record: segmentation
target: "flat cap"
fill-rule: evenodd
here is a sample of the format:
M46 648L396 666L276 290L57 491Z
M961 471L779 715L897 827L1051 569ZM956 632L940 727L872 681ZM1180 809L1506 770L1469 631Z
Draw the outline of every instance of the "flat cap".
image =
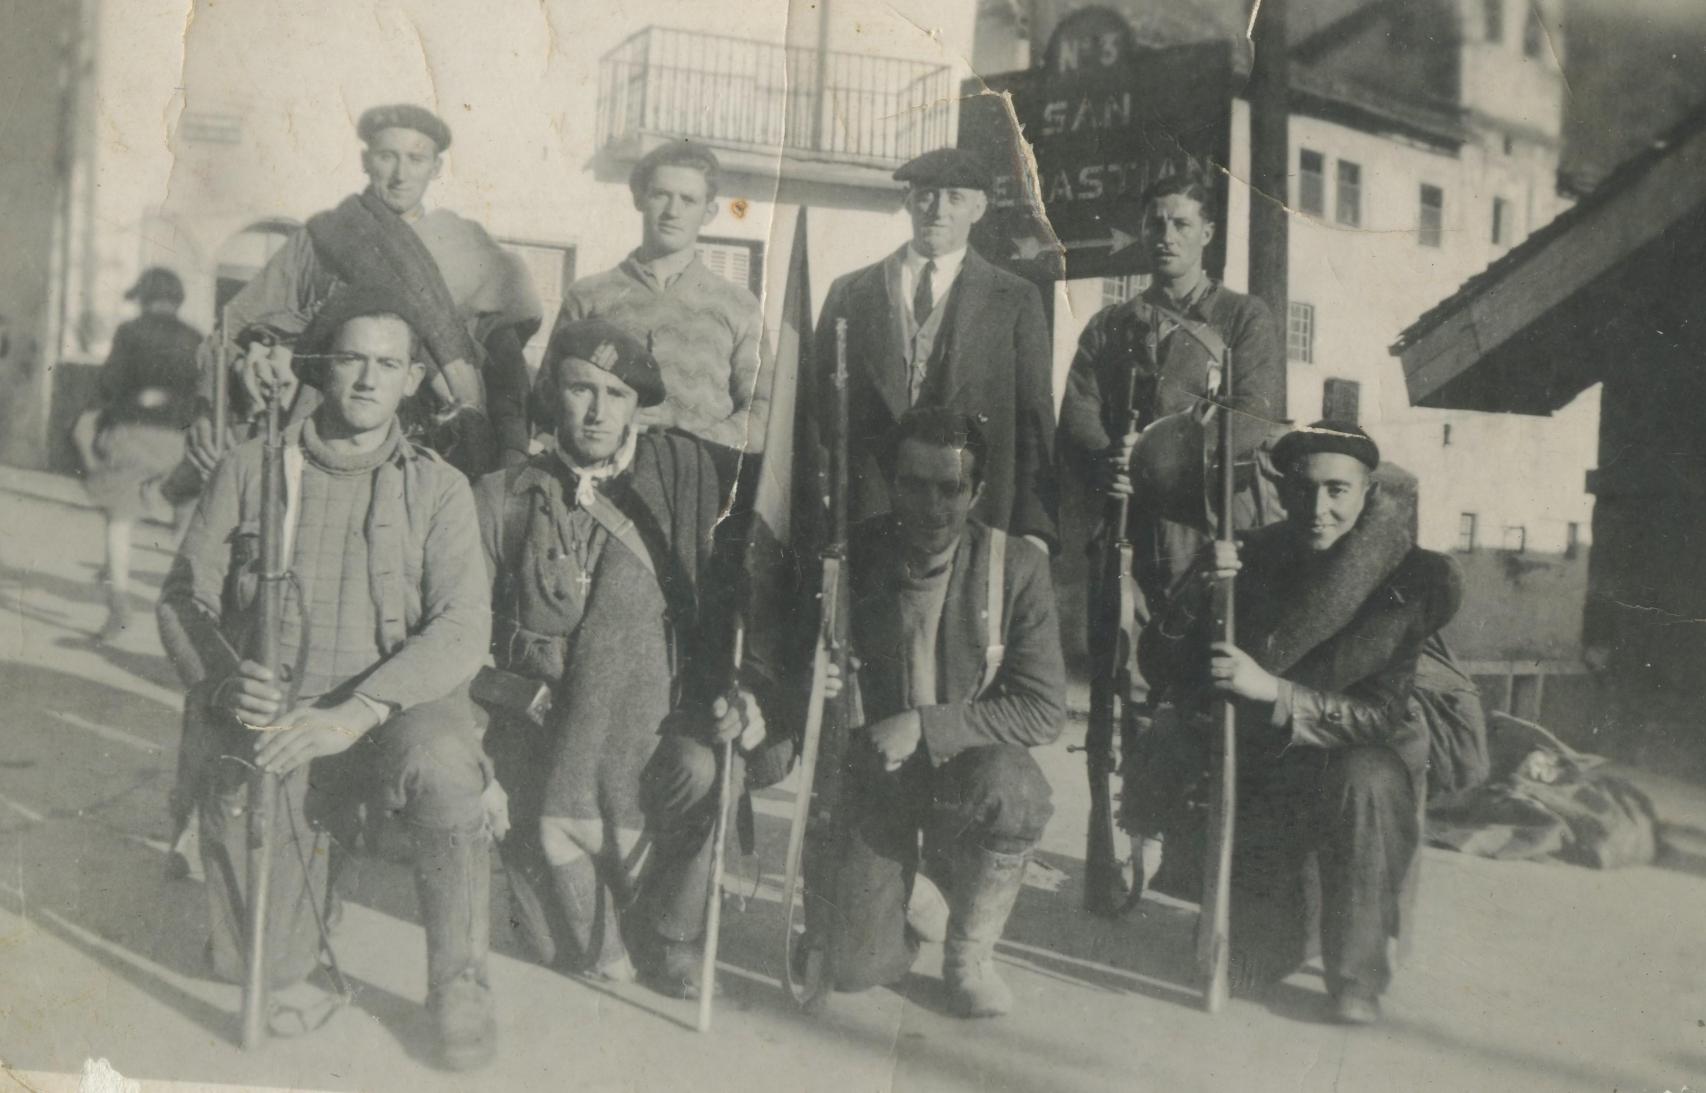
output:
M441 153L451 145L451 132L447 124L431 111L417 105L404 103L374 106L365 111L358 120L357 131L363 143L371 143L378 133L391 128L403 128L416 131L434 141Z
M589 318L568 323L554 331L547 352L548 360L578 359L590 363L611 373L634 389L641 407L656 406L664 401L666 393L659 366L648 347L622 327L605 319Z
M1275 444L1272 454L1275 466L1283 473L1288 472L1297 459L1310 454L1331 453L1347 455L1360 461L1372 471L1380 466L1381 457L1378 446L1368 433L1354 423L1325 419L1287 433Z
M933 150L908 161L893 173L894 179L920 188L966 188L989 192L993 187L993 176L982 158L967 150L949 147Z

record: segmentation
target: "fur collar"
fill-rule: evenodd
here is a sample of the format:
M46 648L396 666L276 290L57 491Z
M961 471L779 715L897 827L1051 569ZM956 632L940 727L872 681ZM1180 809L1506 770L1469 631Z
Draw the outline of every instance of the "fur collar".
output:
M1392 577L1414 546L1413 511L1403 498L1381 489L1373 495L1355 527L1331 550L1316 556L1299 545L1286 523L1271 525L1250 534L1244 553L1248 566L1239 590L1252 592L1239 605L1239 643L1267 670L1280 676L1318 646L1349 626L1369 598Z

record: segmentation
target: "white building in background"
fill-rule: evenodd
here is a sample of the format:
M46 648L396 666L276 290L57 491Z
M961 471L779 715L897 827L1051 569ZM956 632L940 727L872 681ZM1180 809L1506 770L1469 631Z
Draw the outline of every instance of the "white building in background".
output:
M420 102L447 119L455 138L427 200L474 218L525 257L547 302L546 330L568 281L613 266L639 241L639 225L625 181L633 161L661 140L687 136L716 149L725 167L720 213L702 237L711 268L765 295L774 330L798 206L812 207L810 250L817 304L836 275L876 260L903 241L909 230L892 170L913 155L954 142L958 88L967 76L976 0L825 7L802 0L731 7L679 0L612 5L580 0L493 0L478 5L431 0L300 0L289 5L194 2L190 8L163 0L83 0L81 33L16 14L0 34L40 35L39 50L64 52L69 102L62 134L41 133L44 157L67 145L56 301L44 314L42 340L54 365L99 363L128 308L122 297L140 269L157 263L175 269L187 284L186 320L208 330L218 303L236 291L296 225L365 185L353 123L370 104ZM36 390L47 423L56 387L66 403L71 368Z

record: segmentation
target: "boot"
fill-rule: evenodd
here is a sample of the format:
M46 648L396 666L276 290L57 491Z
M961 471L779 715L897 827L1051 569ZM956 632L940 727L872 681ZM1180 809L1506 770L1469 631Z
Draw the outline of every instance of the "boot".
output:
M1000 853L968 845L956 851L953 894L944 955L944 978L956 1010L964 1017L1000 1016L1012 1010L1012 993L994 969L994 945L1000 937L1021 888L1028 853Z
M132 624L132 619L128 595L118 593L111 588L109 582L108 593L109 615L96 640L104 644L113 644L120 640Z
M413 831L417 888L426 935L428 972L428 1008L436 1026L440 1064L451 1070L469 1070L489 1063L495 1057L496 1033L486 969L490 932L490 838L483 827L471 832L416 827Z
M572 952L565 954L572 970L579 974L614 982L632 982L635 973L619 928L619 912L612 886L602 881L593 858L583 856L550 868L554 884L563 913Z
M655 991L669 998L699 1000L704 989L703 976L704 938L681 941L658 936L654 940L656 948L645 963L644 982ZM713 997L721 996L721 987L713 982Z

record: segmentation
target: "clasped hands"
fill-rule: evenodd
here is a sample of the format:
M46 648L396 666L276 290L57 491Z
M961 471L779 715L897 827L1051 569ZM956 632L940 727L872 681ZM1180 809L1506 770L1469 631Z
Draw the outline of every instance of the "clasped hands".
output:
M311 760L341 753L381 722L381 717L375 708L355 696L329 707L306 705L282 713L285 697L269 668L247 659L212 691L211 706L231 713L252 730L267 734L256 752L255 763L262 771L282 775Z
M922 720L918 709L909 709L863 726L863 730L883 760L885 773L899 770L922 746ZM825 696L831 699L838 697L844 688L840 666L832 662L826 667Z

